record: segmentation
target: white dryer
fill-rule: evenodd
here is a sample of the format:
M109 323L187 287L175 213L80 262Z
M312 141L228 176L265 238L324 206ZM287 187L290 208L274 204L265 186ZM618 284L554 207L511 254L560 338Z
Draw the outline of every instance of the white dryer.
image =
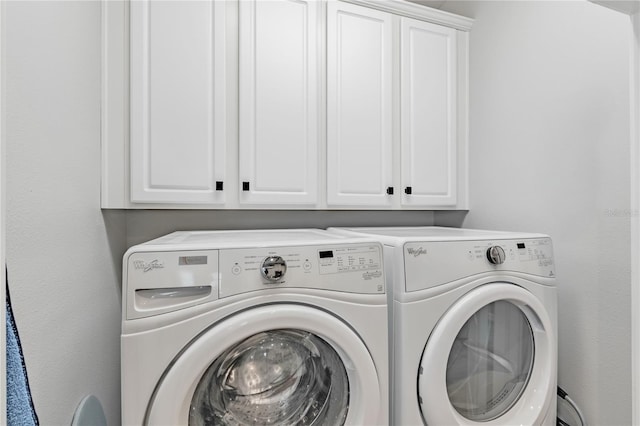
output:
M122 398L122 421L124 425L183 425L244 424L351 425L388 424L388 360L386 292L381 244L370 238L346 238L318 230L280 230L276 231L241 231L177 232L129 249L123 259L123 314L121 344Z
M330 230L351 235L374 235L384 244L387 280L390 288L390 354L392 366L391 405L392 425L556 425L557 317L555 273L551 238L538 234L522 234L435 227L406 227L401 228L355 228Z

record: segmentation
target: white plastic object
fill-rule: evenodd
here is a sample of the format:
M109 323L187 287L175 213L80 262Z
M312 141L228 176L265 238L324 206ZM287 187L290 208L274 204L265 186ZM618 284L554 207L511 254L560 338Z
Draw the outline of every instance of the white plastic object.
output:
M93 395L88 395L79 404L74 414L72 421L71 426L107 426L105 415L101 404L97 398Z

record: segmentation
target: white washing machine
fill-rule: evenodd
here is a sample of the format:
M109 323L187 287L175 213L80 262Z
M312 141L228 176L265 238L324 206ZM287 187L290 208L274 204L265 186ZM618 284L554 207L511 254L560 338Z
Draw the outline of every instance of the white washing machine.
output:
M276 231L241 231L177 232L129 249L123 259L123 316L121 341L122 401L122 420L124 425L185 425L242 424L351 425L388 424L388 360L386 295L382 246L371 238L347 238L317 230L280 230Z
M437 227L406 227L402 228L356 228L330 229L340 233L375 236L384 244L387 280L390 290L390 313L391 401L392 425L556 425L557 317L555 272L551 239L546 235L508 233Z

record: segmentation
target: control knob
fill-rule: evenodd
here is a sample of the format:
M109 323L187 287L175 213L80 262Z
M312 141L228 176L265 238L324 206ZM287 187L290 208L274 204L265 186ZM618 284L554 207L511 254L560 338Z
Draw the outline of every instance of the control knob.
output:
M279 256L271 256L264 259L261 268L261 273L264 278L271 282L276 282L283 278L286 272L287 268L285 260Z
M499 246L492 246L488 248L486 253L488 261L492 264L498 265L505 262L506 256L503 248Z

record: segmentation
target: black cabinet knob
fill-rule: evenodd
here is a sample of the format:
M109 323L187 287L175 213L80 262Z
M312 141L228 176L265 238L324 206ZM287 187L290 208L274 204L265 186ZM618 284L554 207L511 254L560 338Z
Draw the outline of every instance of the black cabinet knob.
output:
M406 193L404 194L411 195L412 193L412 188L411 186L407 186L404 191Z
M394 188L391 186L387 188L386 193L389 195L393 195L394 193Z

